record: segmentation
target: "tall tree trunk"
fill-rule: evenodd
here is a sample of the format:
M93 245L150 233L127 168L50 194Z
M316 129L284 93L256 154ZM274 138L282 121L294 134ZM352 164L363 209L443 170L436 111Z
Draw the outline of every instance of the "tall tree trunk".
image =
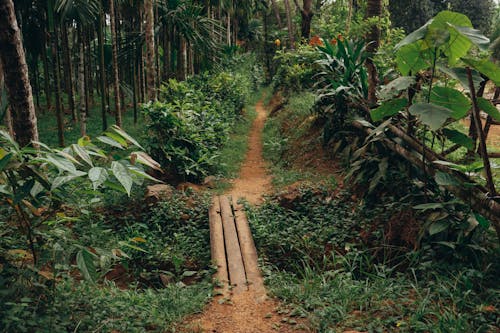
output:
M15 136L16 141L22 146L28 145L33 141L38 141L37 121L34 106L31 86L29 81L28 70L19 27L18 28L14 7L13 0L0 0L0 33L0 60L4 71L5 83L8 93L10 108L12 113Z
M303 0L303 7L301 8L298 2L298 0L294 0L294 2L296 6L299 10L301 14L301 34L302 38L306 40L310 38L311 23L314 15L313 8L313 0Z
M104 55L104 37L103 28L104 20L105 16L102 7L100 10L100 16L98 19L98 37L99 59L100 86L101 94L101 109L102 127L103 131L107 129L108 126L107 121L107 107L106 100L107 102L106 91L106 73Z
M295 47L295 43L293 27L292 18L292 14L290 5L289 0L284 0L287 20L287 24L289 41L289 46L292 51Z
M279 8L276 2L276 0L271 0L272 8L275 15L277 24L280 30L282 29L282 23Z
M115 104L115 117L117 126L122 127L122 118L120 100L119 74L118 61L118 54L116 36L116 28L114 4L114 0L109 0L110 10L110 21L111 25L112 47L112 53L113 75L114 98Z
M156 91L155 76L156 72L155 65L155 47L154 24L154 19L153 0L144 0L145 26L145 34L146 54L147 94L148 101L152 101L156 100Z
M379 82L377 70L375 65L372 60L373 56L377 51L379 47L380 41L380 30L377 25L373 25L370 29L366 37L366 41L367 45L366 49L371 55L366 61L366 65L368 73L368 81L369 85L368 90L368 100L370 104L375 105L377 102L376 89ZM382 0L368 0L367 6L366 18L380 17L382 13Z
M10 108L8 105L7 107L4 112L5 112L4 117L4 123L11 137L15 138L15 134L14 132L12 118ZM2 61L0 61L0 105L1 105L5 102L2 100L3 90L5 88L4 84L5 84L4 78L4 74L2 66Z
M66 91L68 95L68 101L73 123L77 123L77 117L74 99L73 83L72 74L72 65L70 57L70 50L68 40L68 32L67 28L66 23L62 23L62 36L63 54L64 56L63 61L64 71L66 75Z
M43 39L43 43L42 58L44 74L44 90L46 101L46 108L47 110L51 109L52 105L52 96L50 86L50 76L49 65L47 55L47 37L46 39L47 34L45 29L44 27Z
M179 47L177 57L177 79L181 81L185 80L186 78L186 43L184 39L180 35L179 38Z
M85 73L85 59L84 44L81 38L80 43L79 59L78 74L79 101L80 117L80 134L82 137L86 135L86 108L85 93L86 87L85 80L86 82ZM81 37L84 34L80 34Z
M345 34L348 35L350 31L351 21L352 23L353 9L353 0L348 0L348 15L346 21L346 25Z
M64 111L63 109L60 79L60 65L58 47L58 34L59 36L57 25L54 25L52 33L52 50L53 64L52 68L54 80L55 88L56 110L56 114L58 133L58 138L59 146L63 147L65 145L64 134Z
M227 43L230 47L232 45L231 30L231 17L229 11L227 12L226 21L226 31Z

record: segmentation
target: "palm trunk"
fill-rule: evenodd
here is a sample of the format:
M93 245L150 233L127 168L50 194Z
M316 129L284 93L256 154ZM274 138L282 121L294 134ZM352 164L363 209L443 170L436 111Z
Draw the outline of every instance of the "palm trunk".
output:
M50 78L49 65L47 55L47 46L46 31L44 31L43 36L43 43L42 58L44 74L44 90L46 101L46 110L50 110L52 106L52 96L50 86Z
M80 101L79 99L80 119L80 134L82 137L86 135L86 109L85 92L86 88L85 79L85 56L83 40L82 39L80 43L79 60L78 82Z
M116 25L115 18L114 0L109 0L110 10L111 33L112 39L112 53L113 75L114 98L115 104L115 117L117 126L122 127L122 120L120 100L119 76L118 59L118 54L116 36Z
M62 25L62 34L63 56L64 54L63 63L64 69L66 76L66 89L68 96L68 101L73 123L77 123L77 117L74 99L73 85L72 72L72 64L70 58L70 52L68 40L68 33L67 28L65 22Z
M156 94L155 75L156 71L155 66L155 47L154 24L154 13L152 0L144 0L145 26L146 61L147 87L147 95L148 101L154 101L156 98Z
M101 107L102 127L103 131L107 129L108 126L107 121L107 107L106 100L107 102L106 93L106 73L104 55L104 32L103 34L104 15L102 7L100 11L100 16L98 19L98 37L99 59L100 86L101 94Z
M377 52L380 42L380 31L379 26L373 25L368 33L366 37L367 46L366 51L372 54L366 61L366 65L368 73L368 100L370 104L375 105L377 102L376 89L379 82L377 70L375 65L372 59L373 55ZM368 0L367 5L367 10L366 17L368 18L379 17L382 13L382 0Z
M58 30L57 25L55 25L52 34L52 49L53 65L52 67L55 84L56 111L56 115L58 132L58 138L59 146L63 147L65 145L64 134L64 124L63 105L61 99L60 70L59 70L60 64L58 50Z
M289 0L284 0L286 13L289 42L289 46L292 50L296 47L294 46L295 42L293 29L292 16L291 9L290 5Z
M22 146L29 145L33 140L38 142L38 137L37 122L31 87L29 80L28 71L19 26L18 28L14 7L13 0L0 0L0 41L0 59L4 72L5 84L7 89L13 120L13 124L16 141Z

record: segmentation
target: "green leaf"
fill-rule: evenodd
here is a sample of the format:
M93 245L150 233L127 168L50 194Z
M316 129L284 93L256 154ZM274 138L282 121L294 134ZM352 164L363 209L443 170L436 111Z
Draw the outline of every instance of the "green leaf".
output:
M129 196L130 196L131 189L133 184L133 180L126 167L122 164L118 162L114 161L113 161L111 165L111 171L112 169L114 175L126 191Z
M494 63L487 58L478 60L470 58L462 58L463 62L485 75L491 80L496 84L494 85L500 86L500 68Z
M112 130L113 130L120 135L125 139L132 143L134 145L143 150L145 149L131 136L119 127L115 125L113 125L111 126Z
M400 42L395 46L396 51L397 50L404 46L415 43L416 42L423 39L427 33L428 27L432 22L432 20L429 20L428 22L418 29L414 31L408 35Z
M77 254L76 258L77 266L85 280L89 281L93 283L97 280L97 273L96 268L94 262L94 258L96 258L95 254L91 253L86 249L81 249Z
M434 178L437 184L441 186L458 186L459 184L454 177L446 173L439 171L437 171L435 176Z
M103 184L108 178L108 173L106 169L99 167L94 167L89 170L88 175L89 179L90 179L93 185L94 190L98 190L96 189Z
M150 156L147 154L143 152L134 152L132 153L131 153L130 157L132 164L139 163L159 171L162 171L161 165Z
M377 121L381 120L386 117L391 116L397 113L406 106L408 105L408 100L405 98L401 98L399 99L395 99L384 102L382 105L375 109L370 112L371 117L373 121Z
M500 111L488 100L484 98L478 96L477 100L479 108L490 116L496 121L500 121Z
M474 149L474 145L473 141L470 137L459 131L445 128L444 130L443 128L443 134L451 141L455 143L467 148L468 150L472 150Z
M120 149L124 149L124 148L120 143L113 139L109 137L105 136L100 136L96 138L98 140L113 147L119 148Z
M72 144L71 147L75 154L88 164L89 166L93 167L93 163L91 158L88 152L78 144Z
M441 220L435 222L430 225L428 231L431 236L439 233L445 230L449 227L449 223L445 220Z
M54 166L62 172L66 171L71 173L73 174L77 172L77 170L75 166L72 162L67 159L57 155L47 155L47 157L41 159L48 162Z
M397 66L399 70L402 74L406 76L411 74L415 74L421 70L427 68L429 66L422 55L421 42L416 44L412 44L406 45L399 49L396 55L396 60Z
M471 101L466 97L458 90L446 87L441 87L437 86L432 89L431 96L431 103L444 107L453 111L451 117L457 120L462 118L466 116L472 105Z
M437 66L440 70L454 79L459 81L462 86L465 92L469 92L469 85L468 76L467 72L465 68L458 67L450 68L447 66L438 64ZM483 80L479 73L473 69L472 74L473 81L476 88Z
M397 95L402 91L408 89L411 85L415 83L415 77L411 76L402 76L392 81L386 85L382 87L382 88L380 92L380 97L385 100L392 98Z
M429 126L431 130L435 131L442 127L448 118L450 118L453 113L453 111L444 107L430 103L416 103L409 108L409 112L413 115L419 116L420 120L425 124Z
M77 178L78 178L88 174L87 173L79 171L77 171L77 173L66 176L60 176L55 178L52 182L51 190L53 190Z
M490 42L490 39L483 35L480 30L475 29L471 27L458 26L451 24L450 25L450 26L463 36L469 39L470 42L477 46L480 50L484 51L488 50Z
M104 134L105 136L110 138L117 142L122 146L124 147L128 147L128 143L127 142L124 138L117 134L112 132L105 132Z

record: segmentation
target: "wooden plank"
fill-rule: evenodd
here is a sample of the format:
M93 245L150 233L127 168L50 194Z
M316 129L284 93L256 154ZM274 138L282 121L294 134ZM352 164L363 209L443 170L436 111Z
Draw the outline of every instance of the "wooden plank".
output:
M253 290L258 298L264 298L266 295L262 276L258 264L258 256L251 232L245 212L242 206L238 204L236 199L233 199L233 205L235 212L235 219L239 240L241 250L246 273L249 290Z
M245 270L241 253L238 237L231 205L229 199L225 196L221 196L220 199L221 214L224 231L224 236L226 251L229 275L230 283L233 288L233 293L238 293L247 290Z
M218 197L212 197L212 204L209 211L210 237L212 261L217 267L217 271L214 277L220 284L219 288L224 297L227 297L229 293L229 280L225 250L223 227L220 212L220 205Z

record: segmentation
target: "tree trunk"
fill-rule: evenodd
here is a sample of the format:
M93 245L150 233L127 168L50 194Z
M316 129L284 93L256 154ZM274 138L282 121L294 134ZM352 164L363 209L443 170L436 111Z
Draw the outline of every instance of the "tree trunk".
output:
M66 77L66 89L68 96L68 102L72 117L72 120L74 124L77 122L77 117L74 99L73 85L72 72L72 65L70 57L70 50L68 40L68 31L66 25L66 23L62 23L62 34L63 56L64 54L63 63L64 69Z
M82 137L86 135L86 109L85 92L86 88L85 79L85 59L84 44L82 39L80 39L80 44L78 74L79 101L80 117L80 134ZM83 34L80 34L81 38Z
M4 123L10 135L14 138L15 136L10 109L9 105L5 110L4 119ZM2 100L2 93L5 86L3 85L5 84L4 79L4 75L2 66L2 62L0 60L0 105L1 105L5 102L3 101Z
M28 145L33 141L38 141L38 137L37 122L31 87L29 80L28 71L19 27L18 27L12 0L0 0L0 41L0 59L4 70L5 84L7 89L10 107L12 113L15 136L16 141L22 146Z
M271 0L271 3L273 11L275 15L277 24L279 29L281 30L282 28L282 23L279 8L276 2L276 0Z
M106 100L107 102L106 83L106 73L104 55L104 36L103 29L104 19L105 15L101 7L99 20L98 25L98 37L99 59L100 85L101 95L101 107L102 127L103 131L107 129L108 126L107 121L107 107Z
M155 78L156 74L155 63L155 47L154 24L154 16L153 5L152 0L144 0L145 26L145 33L146 55L147 95L148 101L152 101L156 100L156 89Z
M311 23L314 15L313 8L313 0L303 0L303 7L301 8L298 2L298 0L294 0L296 7L300 10L301 16L301 34L302 38L306 40L310 38Z
M370 29L366 37L366 41L367 45L366 49L371 55L366 61L366 65L368 73L368 100L371 105L375 105L377 102L376 89L379 82L377 70L372 60L373 56L377 51L380 43L380 30L377 25L373 25ZM379 17L382 13L382 0L368 0L367 4L367 8L366 17L368 18Z
M345 35L349 35L351 23L352 22L353 10L353 0L348 0L348 16L346 20L346 24Z
M45 28L44 27L43 39L43 43L42 58L44 74L44 90L46 101L46 110L50 110L52 106L52 96L50 86L50 76L49 65L47 55L47 41Z
M109 0L110 10L110 21L111 25L112 47L112 54L113 76L114 97L115 105L115 117L117 126L122 127L122 120L120 100L119 74L118 61L118 54L116 36L116 28L114 4L114 0Z
M292 50L296 47L294 46L295 42L293 28L292 18L292 14L290 5L289 0L284 0L286 13L289 42L289 46Z
M231 17L229 13L228 11L226 19L227 20L226 23L227 24L226 29L227 41L227 45L231 46L232 45L231 34Z
M64 124L63 105L61 99L61 95L60 74L59 69L60 65L58 47L58 29L55 24L52 34L52 50L53 64L52 68L54 80L55 88L56 110L56 114L58 133L58 138L59 146L63 147L65 145L64 134Z

